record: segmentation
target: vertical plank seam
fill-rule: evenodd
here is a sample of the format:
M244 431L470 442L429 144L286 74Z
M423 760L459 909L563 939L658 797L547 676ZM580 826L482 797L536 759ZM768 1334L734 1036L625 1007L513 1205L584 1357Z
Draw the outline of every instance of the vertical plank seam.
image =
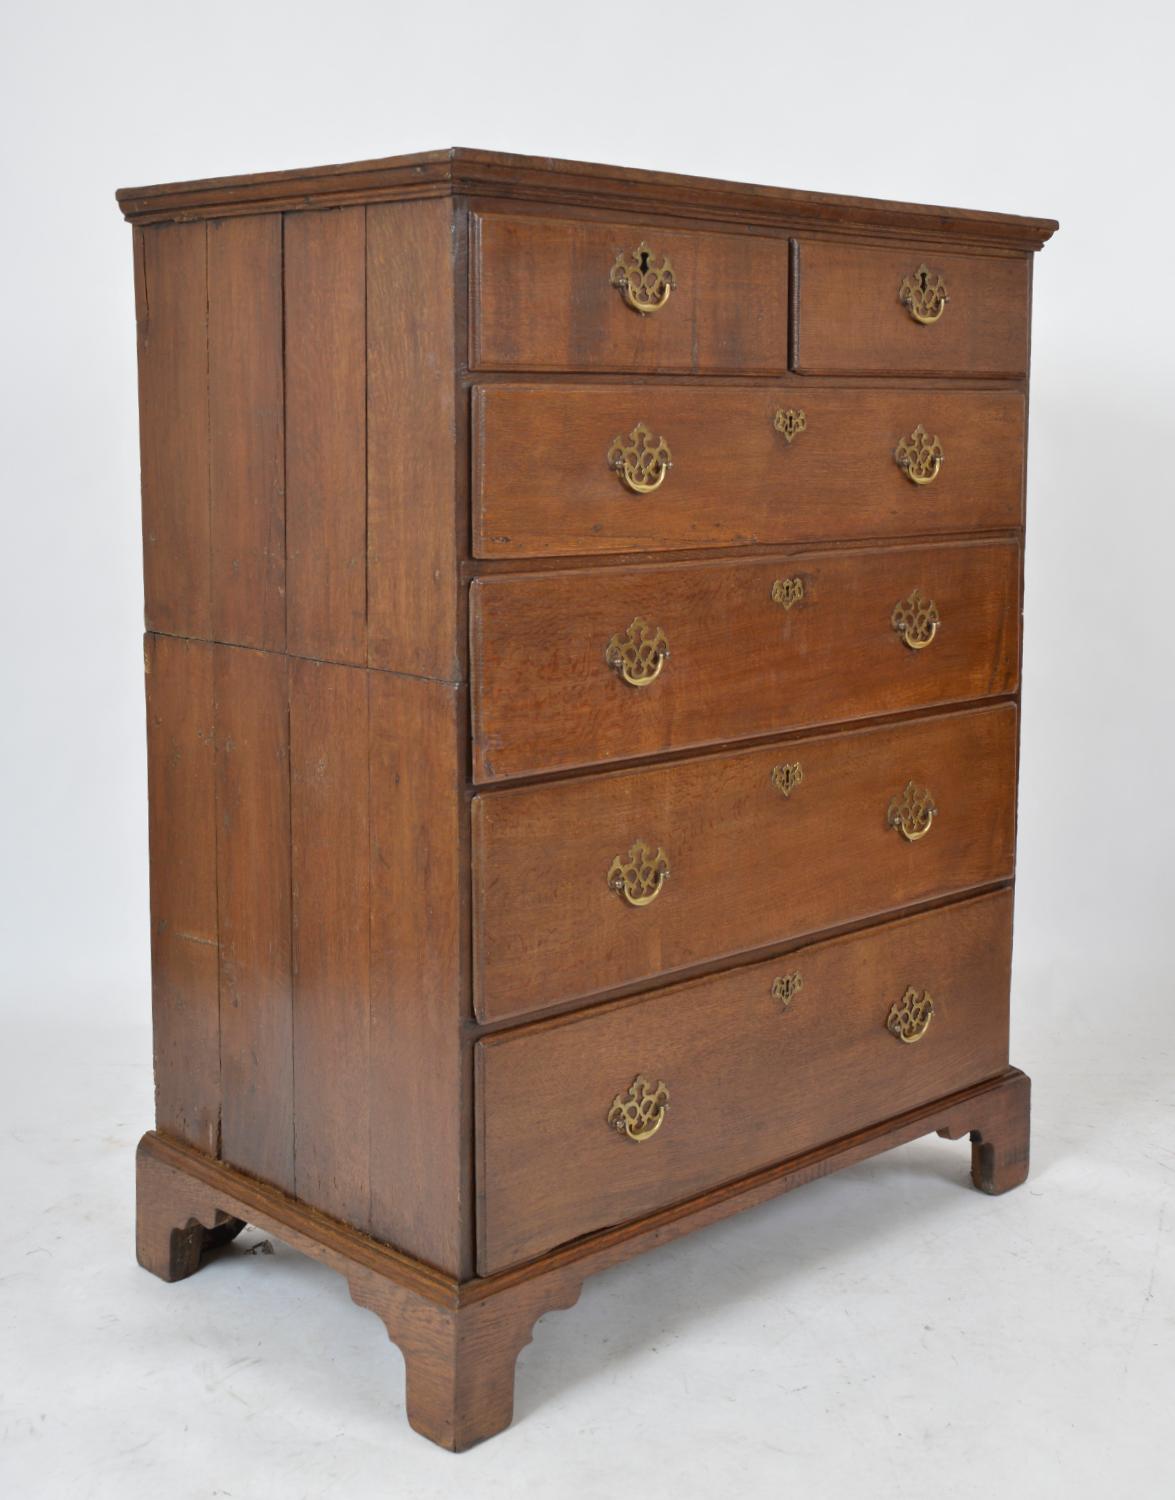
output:
M363 207L363 226L364 234L362 258L364 277L364 400L363 404L364 426L364 519L363 568L364 599L362 659L365 666L371 667L370 597L369 461L370 397L369 359L370 341L368 225L370 209Z
M296 837L294 815L294 722L293 701L295 664L287 654L285 659L287 763L287 812L289 827L289 838L287 854L287 874L289 893L290 948L290 1165L293 1196L299 1197L298 1162L297 1038L299 1006L297 925L296 912L296 888L294 874L294 854Z
M218 1160L223 1159L224 1072L223 1061L223 950L220 907L221 851L220 829L222 816L219 760L220 756L220 734L217 709L221 653L228 648L210 644L210 710L213 747L212 783L214 818L214 852L213 891L216 931L217 1038L218 1088L215 1155Z
M372 675L369 669L363 668L367 716L366 737L367 759L367 821L368 867L367 975L366 994L367 1021L365 1045L367 1083L366 1180L366 1216L362 1227L370 1234L373 1221L373 1106L372 1032L373 950L372 932L374 920L375 861L372 792L373 730L372 701Z

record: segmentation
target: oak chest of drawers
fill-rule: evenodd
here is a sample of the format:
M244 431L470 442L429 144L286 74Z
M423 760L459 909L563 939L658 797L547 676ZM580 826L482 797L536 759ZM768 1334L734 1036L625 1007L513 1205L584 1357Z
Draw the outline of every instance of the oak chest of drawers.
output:
M165 1280L186 1276L248 1220L339 1269L405 1353L409 1421L438 1444L463 1449L511 1421L514 1361L542 1312L572 1304L589 1273L838 1167L930 1132L971 1137L973 1180L988 1193L1016 1186L1028 1170L1028 1079L1007 1065L1031 260L1053 223L465 151L119 193L133 226L140 364L157 1129L139 1147L139 1259Z

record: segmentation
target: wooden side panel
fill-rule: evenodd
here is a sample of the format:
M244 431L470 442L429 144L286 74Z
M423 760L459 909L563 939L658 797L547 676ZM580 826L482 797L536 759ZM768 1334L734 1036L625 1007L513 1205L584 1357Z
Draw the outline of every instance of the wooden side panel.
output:
M221 1062L223 1093L222 1159L258 1177L293 1191L294 1177L289 782L287 664L283 656L218 645L214 657L217 760L217 881L220 928Z
M151 937L156 1113L158 1128L212 1155L218 1154L220 1134L219 1006L215 800L216 788L212 649L204 645L148 634L145 643L148 754Z
M464 721L463 693L453 685L374 673L371 677L372 913L372 1163L372 1234L452 1274L469 1275L472 1263L470 1059L460 1040L467 988L467 818L461 792Z
M296 1193L306 1201L363 1229L368 1224L369 1070L369 884L367 671L298 660L291 662L291 730L295 987L294 1035L296 1122Z
M457 569L460 554L457 518L457 433L454 277L456 242L453 205L449 199L370 207L367 211L368 470L368 613L370 665L452 681L459 676Z
M211 222L208 226L208 361L211 486L211 627L215 640L278 650L285 648L285 575L282 338L282 222L280 216L267 215Z
M148 630L205 638L210 634L210 553L206 225L202 224L158 225L135 231L141 470L146 625Z
M286 566L288 649L295 654L355 664L366 663L366 462L365 209L358 207L326 212L290 214L285 220L284 247L286 414Z

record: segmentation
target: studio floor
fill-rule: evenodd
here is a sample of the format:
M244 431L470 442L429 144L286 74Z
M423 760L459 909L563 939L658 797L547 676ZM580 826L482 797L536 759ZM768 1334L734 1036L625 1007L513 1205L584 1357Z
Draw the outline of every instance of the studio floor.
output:
M1170 1436L1175 1366L1175 1047L1148 1028L1118 1035L1096 1003L1095 976L1054 971L1017 982L1018 1027L1012 1059L1034 1076L1034 1168L1026 1187L995 1200L967 1188L968 1145L928 1138L709 1229L589 1281L576 1309L544 1317L519 1362L515 1427L460 1458L435 1450L405 1425L403 1361L375 1318L351 1304L341 1278L251 1230L196 1277L169 1288L134 1265L132 1151L152 1112L148 1029L6 1029L1 1093L5 1229L0 1246L0 1492L14 1500L356 1497L693 1497L807 1495L820 1500L1124 1495L1139 1500L1175 1494Z

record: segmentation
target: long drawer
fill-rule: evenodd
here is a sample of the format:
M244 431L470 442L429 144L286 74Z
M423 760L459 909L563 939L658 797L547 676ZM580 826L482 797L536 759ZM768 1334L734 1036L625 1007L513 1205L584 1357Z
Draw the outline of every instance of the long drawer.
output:
M1009 877L1013 868L1017 725L1015 705L1004 704L893 725L817 736L625 772L611 772L521 788L484 792L473 799L474 1006L480 1020L495 1020L640 983L654 977Z
M491 1273L580 1235L622 1222L762 1168L993 1075L1006 1066L1012 909L1010 892L1004 891L788 953L774 962L751 965L591 1012L485 1038L476 1048L479 1271Z
M828 241L799 241L796 246L793 369L806 374L932 374L1010 377L1022 375L1028 368L1030 266L1028 256L956 255L897 246L873 247Z
M788 366L789 245L785 238L646 227L634 224L490 213L473 216L471 246L470 365L475 369L715 373L781 372Z
M1009 693L1017 687L1020 543L1007 539L894 549L846 549L761 559L493 577L476 580L471 590L471 656L474 777L480 782L638 757L804 727Z
M1021 525L1026 403L1018 391L808 386L720 388L659 384L634 385L486 385L474 389L473 551L478 557L554 556L937 534L1014 528Z

